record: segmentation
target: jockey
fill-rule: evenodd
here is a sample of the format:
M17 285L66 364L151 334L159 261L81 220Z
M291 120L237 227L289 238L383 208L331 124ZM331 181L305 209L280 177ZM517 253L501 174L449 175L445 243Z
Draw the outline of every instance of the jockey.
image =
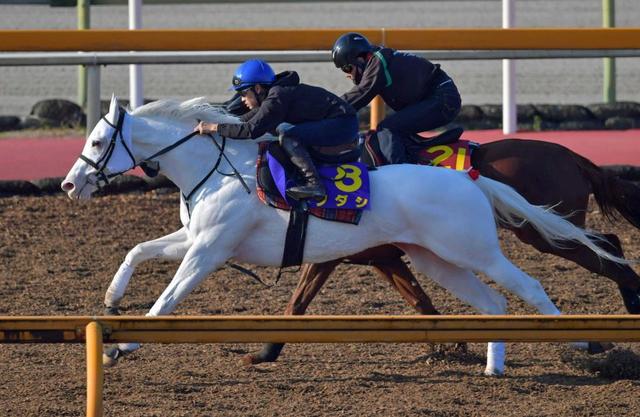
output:
M287 193L295 199L311 198L322 199L327 195L323 184L307 150L307 146L335 146L355 141L358 134L357 112L349 104L339 97L322 88L301 83L298 74L293 71L286 71L276 75L267 62L253 58L245 62L238 67L233 77L231 89L242 95L242 101L251 110L240 117L242 123L232 124L224 123L218 124L201 122L195 129L202 134L216 132L226 137L238 139L255 139L269 132L277 134L281 145L301 173L305 183L288 189Z
M371 45L365 37L357 33L348 33L339 37L332 48L332 58L335 66L345 72L355 86L341 97L358 110L369 104L376 95L381 95L382 99L396 112L381 121L377 128L377 135L381 150L389 163L402 163L409 162L406 147L412 142L410 137L420 132L431 130L451 122L460 111L461 101L459 93L452 79L436 64L415 55L401 52L388 48Z

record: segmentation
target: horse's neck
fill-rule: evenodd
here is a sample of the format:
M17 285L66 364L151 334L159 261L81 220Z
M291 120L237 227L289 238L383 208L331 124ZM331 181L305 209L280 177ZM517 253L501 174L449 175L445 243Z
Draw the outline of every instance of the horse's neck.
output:
M218 160L220 152L211 139L205 136L196 136L156 159L160 164L160 172L176 184L185 195L190 193L197 185L212 169ZM132 129L136 160L141 160L170 145L191 133L194 126L179 123L173 124L160 123L151 119L139 118L134 118ZM227 140L225 146L225 155L242 176L255 176L255 162L257 151L257 144L252 141ZM214 172L207 182L209 189L218 189L229 179ZM226 160L222 157L218 170L228 174L232 169ZM218 144L222 144L221 139L216 137Z

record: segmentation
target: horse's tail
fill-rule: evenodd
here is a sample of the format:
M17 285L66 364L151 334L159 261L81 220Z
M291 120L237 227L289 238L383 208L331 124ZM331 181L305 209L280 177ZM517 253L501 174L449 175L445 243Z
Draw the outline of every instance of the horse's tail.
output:
M528 222L547 241L554 247L566 248L566 241L578 242L592 250L600 257L621 264L630 264L630 261L613 255L601 248L598 244L604 245L604 240L602 236L596 233L586 231L576 226L561 216L555 213L552 208L532 205L511 187L486 177L480 176L475 182L487 197L492 206L497 219L515 228L521 227Z
M599 167L589 160L575 153L574 158L579 168L585 178L589 181L591 188L593 194L602 214L611 220L615 220L618 213L637 228L640 228L640 189L637 185Z

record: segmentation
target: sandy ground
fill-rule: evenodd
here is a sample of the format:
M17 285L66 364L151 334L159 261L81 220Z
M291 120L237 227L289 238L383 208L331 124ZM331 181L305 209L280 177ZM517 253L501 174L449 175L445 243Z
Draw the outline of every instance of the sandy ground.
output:
M105 374L105 416L334 416L339 415L416 416L635 416L640 405L639 346L621 343L611 352L593 356L574 352L559 344L510 344L507 348L507 369L504 378L484 378L485 344L471 344L469 353L436 354L428 345L416 344L289 345L278 362L246 368L239 365L241 354L259 349L258 345L227 344L181 345L148 345ZM62 196L0 199L0 315L70 315L101 314L104 291L127 251L140 242L178 229L178 194L151 193L101 197L81 205ZM80 345L1 345L0 350L0 414L8 416L83 416L85 404L84 346ZM536 252L505 232L500 235L505 253L521 268L539 278L555 303L566 313L625 313L615 284L563 260ZM278 287L266 288L226 267L205 280L177 309L176 315L240 314L281 314L296 282L296 273L285 274ZM408 306L366 267L341 266L309 309L310 314L414 314ZM145 314L177 268L176 262L146 262L138 268L122 305L127 314ZM638 231L623 223L613 226L603 221L595 209L589 215L591 227L618 233L630 257L639 257ZM438 308L447 313L472 313L471 309L431 283L425 276L418 277ZM511 314L534 313L533 309L509 296ZM273 278L275 269L256 268L261 275Z

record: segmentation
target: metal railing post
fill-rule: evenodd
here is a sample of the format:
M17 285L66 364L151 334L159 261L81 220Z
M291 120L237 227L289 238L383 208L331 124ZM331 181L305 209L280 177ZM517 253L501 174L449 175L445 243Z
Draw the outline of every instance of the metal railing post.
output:
M616 102L616 71L615 58L605 57L603 60L603 101L606 103L612 103ZM615 0L602 0L603 18L603 28L610 28L615 27Z
M503 109L502 113L503 127L503 134L511 134L517 132L517 110L516 87L516 64L514 60L508 59L503 60ZM515 26L515 0L502 0L502 20L503 28L507 29Z
M376 96L372 101L370 107L370 129L375 130L382 119L384 118L385 114L384 102L380 96Z
M87 109L87 75L85 66L78 66L78 88L77 95L78 105L86 111ZM90 0L77 0L77 24L79 30L85 30L90 28Z
M143 81L142 66L137 64L133 64L129 66L130 87L130 99L129 106L132 110L144 105ZM141 29L142 25L142 0L128 0L129 10L129 29L134 30Z
M87 417L103 417L103 366L102 362L103 350L102 326L97 321L92 321L86 327L86 347L87 369Z
M88 87L87 94L86 125L86 136L88 136L100 119L100 99L101 95L100 90L100 69L99 65L87 65L87 75Z

